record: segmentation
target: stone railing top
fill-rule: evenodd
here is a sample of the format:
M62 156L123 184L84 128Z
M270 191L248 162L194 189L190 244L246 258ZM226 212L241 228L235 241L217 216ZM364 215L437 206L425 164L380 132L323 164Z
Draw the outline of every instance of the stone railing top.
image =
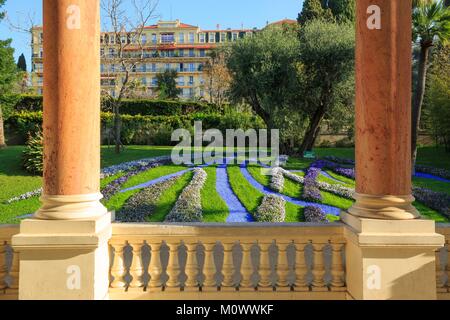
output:
M20 232L20 225L1 225L0 223L0 242L6 241L10 241L12 237Z

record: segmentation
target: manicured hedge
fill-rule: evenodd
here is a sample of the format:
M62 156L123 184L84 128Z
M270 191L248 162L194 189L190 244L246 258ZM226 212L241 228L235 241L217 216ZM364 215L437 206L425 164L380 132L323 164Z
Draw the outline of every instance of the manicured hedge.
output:
M166 100L144 99L135 100L129 99L123 99L120 109L121 114L151 116L167 116L186 115L199 112L206 112L206 113L219 111L215 105L204 103L189 101L176 101ZM15 111L43 111L43 97L39 95L21 95L15 107ZM111 105L110 100L106 99L102 99L101 107L103 112L109 112L113 111Z
M264 124L260 118L248 114L234 112L236 113L218 114L213 114L201 113L188 115L174 116L162 116L122 115L122 142L127 145L133 144L142 145L172 145L171 138L171 134L175 129L184 128L193 133L194 120L202 121L203 130L214 128L218 129L225 133L225 129L242 129L246 130L250 128L258 129L264 128ZM28 112L23 111L13 113L6 122L7 130L8 134L19 137L15 140L25 142L29 133L33 134L41 129L43 113L41 111L33 112ZM114 114L102 111L101 116L102 135L103 143L113 143L113 132Z

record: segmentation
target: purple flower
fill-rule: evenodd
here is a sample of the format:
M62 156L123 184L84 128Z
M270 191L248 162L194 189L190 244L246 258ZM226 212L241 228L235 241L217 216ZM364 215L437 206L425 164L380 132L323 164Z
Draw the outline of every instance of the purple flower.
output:
M306 206L304 210L305 221L307 222L314 223L325 223L329 222L327 218L326 219L326 215L321 208L314 206Z

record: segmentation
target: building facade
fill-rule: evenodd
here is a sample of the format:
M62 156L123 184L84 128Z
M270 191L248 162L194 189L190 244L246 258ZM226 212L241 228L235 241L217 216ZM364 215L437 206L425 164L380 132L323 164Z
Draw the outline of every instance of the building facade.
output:
M205 78L204 66L208 59L209 51L222 44L236 41L247 36L251 36L257 29L244 29L234 30L230 29L202 30L197 26L189 25L177 20L173 21L159 21L157 24L145 27L140 37L140 41L136 41L135 37L125 33L118 39L117 33L104 31L101 35L101 83L103 93L113 96L117 96L121 79L124 75L124 70L118 58L118 41L127 46L122 46L124 52L131 57L139 57L139 62L131 71L131 79L140 81L147 96L154 96L157 83L157 74L169 70L176 70L178 74L177 85L181 92L181 98L190 99L197 97L207 98L204 88ZM43 27L34 27L32 31L32 85L38 95L43 93Z

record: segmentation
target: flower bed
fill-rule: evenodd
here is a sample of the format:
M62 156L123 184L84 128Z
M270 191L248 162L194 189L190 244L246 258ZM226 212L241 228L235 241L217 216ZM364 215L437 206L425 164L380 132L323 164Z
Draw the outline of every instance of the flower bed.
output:
M437 192L428 189L415 187L417 188L413 188L413 194L417 201L422 203L430 208L435 210L439 212L449 218L450 218L450 197L447 193Z
M284 182L285 182L283 173L283 169L279 167L276 167L271 170L271 179L270 188L275 191L281 193L284 187Z
M118 173L125 172L141 167L144 167L151 164L156 163L167 163L171 160L170 156L162 156L158 157L127 162L112 166L102 169L101 174L101 179L112 176Z
M36 196L40 196L42 193L43 189L41 188L34 190L23 194L9 199L5 201L6 204L10 204L16 202L28 199Z
M346 165L350 165L354 166L355 165L355 161L353 159L349 159L341 158L333 156L327 156L323 158L323 159L340 164Z
M327 223L329 222L327 218L325 213L323 212L321 208L314 206L306 206L304 210L305 221L311 223Z
M122 222L145 222L147 217L151 215L154 211L157 203L163 192L170 188L181 177L177 176L151 186L138 193L130 198L122 208L117 212L116 216L116 220Z
M305 201L317 202L321 202L322 201L322 197L316 181L320 173L320 169L315 167L310 167L308 170L307 174L304 179L304 185L302 197Z
M348 178L355 179L355 169L353 168L342 167L337 163L327 159L322 159L314 162L311 166L313 167L322 169L325 168L332 170L335 173ZM344 159L345 164L349 164L350 160L346 159Z
M192 180L186 188L182 192L174 206L171 211L167 216L165 220L168 222L201 222L203 213L202 209L201 200L201 191L206 181L207 177L207 173L202 169L194 169L194 176Z
M325 182L317 181L317 185L320 190L326 191L345 198L349 199L353 199L354 194L355 190L350 188L345 187L337 184L330 184Z
M446 179L450 179L450 171L445 169L439 168L430 167L426 166L422 166L418 165L417 167L416 165L416 171L419 172L436 176Z
M254 215L257 222L284 222L286 217L286 212L285 207L286 201L282 198L275 195L272 194L264 196L261 204L256 211Z

